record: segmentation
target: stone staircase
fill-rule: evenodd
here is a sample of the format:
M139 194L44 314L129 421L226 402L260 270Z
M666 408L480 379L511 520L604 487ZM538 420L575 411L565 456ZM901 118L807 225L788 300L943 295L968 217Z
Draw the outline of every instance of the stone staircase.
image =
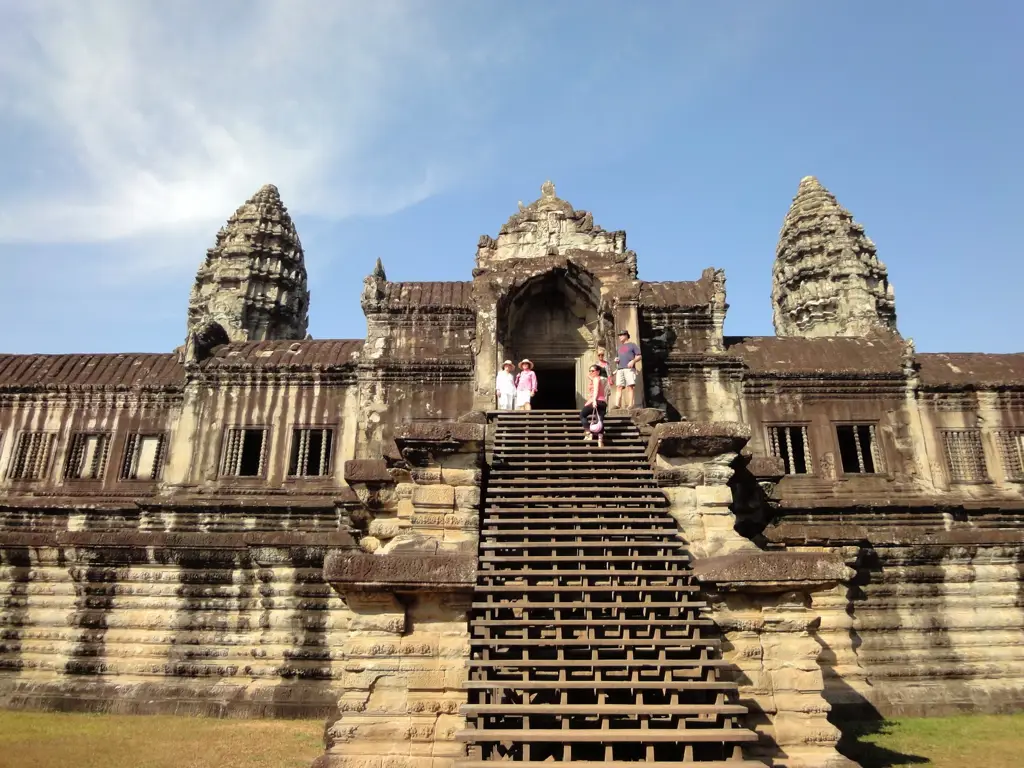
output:
M737 685L720 679L719 641L711 636L711 621L700 616L704 604L688 569L688 556L646 459L644 442L628 417L608 417L605 448L585 441L575 411L534 411L497 414L491 468L484 498L478 580L472 605L467 715L469 727L456 736L468 744L468 757L458 765L471 768L503 760L530 767L562 761L602 767L649 762L672 768L764 766L742 759L741 743L756 741L756 734L736 722L747 709L731 702Z

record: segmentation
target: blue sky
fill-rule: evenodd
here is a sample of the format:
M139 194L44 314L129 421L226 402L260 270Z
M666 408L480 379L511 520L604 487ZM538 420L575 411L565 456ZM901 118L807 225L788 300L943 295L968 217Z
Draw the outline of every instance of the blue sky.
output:
M644 280L695 280L707 265L727 270L730 334L771 334L770 274L778 230L801 176L816 175L867 229L895 287L900 331L924 351L1020 351L1024 177L1024 4L1017 2L669 2L663 0L482 3L466 0L343 3L314 0L75 0L0 0L0 264L0 352L169 351L183 341L188 295L196 269L222 223L259 185L275 182L295 219L305 248L312 295L310 332L317 338L363 336L366 326L357 301L362 279L380 256L393 280L469 279L478 235L491 234L550 177L562 196L607 229L626 229Z

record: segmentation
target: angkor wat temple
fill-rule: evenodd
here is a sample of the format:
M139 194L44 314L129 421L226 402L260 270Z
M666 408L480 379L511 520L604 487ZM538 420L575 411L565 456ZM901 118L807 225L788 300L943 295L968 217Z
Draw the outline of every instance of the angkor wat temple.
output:
M710 267L692 282L643 282L623 231L607 232L545 185L541 196L479 242L472 279L458 282L392 282L379 262L364 284L365 340L313 340L306 335L310 300L300 239L275 187L265 186L232 215L198 270L182 347L164 354L0 355L0 706L222 716L323 717L329 722L323 768L448 768L503 760L522 763L849 766L835 749L843 722L873 715L1006 711L1024 706L1024 354L922 354L898 334L893 287L865 231L816 179L807 177L784 219L773 269L774 337L725 337L725 274ZM583 444L576 419L586 368L622 327L642 346L639 409L609 413L607 446ZM494 412L494 376L502 359L533 359L541 384L533 412Z

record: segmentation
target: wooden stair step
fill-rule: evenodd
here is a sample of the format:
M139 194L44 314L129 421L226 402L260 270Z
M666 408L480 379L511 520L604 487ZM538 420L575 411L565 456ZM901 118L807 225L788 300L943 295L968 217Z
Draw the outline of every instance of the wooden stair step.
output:
M584 478L576 477L552 478L502 478L494 481L489 488L489 493L499 495L511 490L551 490L560 493L579 488L595 491L599 489L610 489L617 492L642 490L647 491L661 490L654 481L643 478L625 478L619 477L597 478Z
M578 743L582 742L615 743L633 742L648 743L666 743L748 742L759 740L755 732L742 728L694 728L653 728L615 729L585 728L551 729L471 729L457 731L454 738L458 741L469 742L533 742Z
M487 669L491 668L512 669L527 671L542 669L594 669L613 670L636 669L659 670L699 669L729 666L729 662L721 659L588 659L548 660L519 659L487 660L470 658L467 662L470 669ZM599 686L604 681L595 681Z
M628 715L740 715L748 713L747 707L737 704L705 704L701 705L687 704L653 705L619 704L463 704L460 709L460 713L469 716L493 714L528 715L538 714L587 715L621 714Z
M496 550L504 550L518 548L535 549L539 548L552 549L592 549L601 547L611 549L636 548L664 548L675 549L683 547L683 542L678 540L642 541L634 541L610 542L605 539L600 539L593 541L580 541L574 540L543 542L504 542L484 541L479 544L481 549Z
M700 587L692 585L603 585L596 586L588 585L583 586L569 585L493 585L489 584L482 587L484 591L494 594L539 593L549 592L553 593L574 592L584 593L619 592L669 592L678 593L687 592L691 593L700 591Z
M692 578L692 574L688 569L670 570L610 570L606 569L598 570L568 570L550 569L539 571L515 571L485 572L480 574L489 578L517 579L528 578L597 578L620 577L634 578L641 577L670 577L684 579Z
M738 691L738 684L732 681L716 680L703 680L625 681L621 680L589 681L574 680L568 681L540 680L511 681L503 680L464 680L461 687L465 690L512 690L516 691L537 690L659 690L668 692L683 691L712 691L733 692Z
M696 647L721 647L720 639L691 639L683 638L635 639L631 638L621 639L602 638L598 639L575 638L569 639L528 639L506 638L493 638L491 639L472 639L472 645L482 647L493 647L498 648L506 646L547 647L553 646L588 647L631 647L636 646L689 648Z
M663 557L657 556L560 556L553 556L547 557L542 555L534 556L525 555L521 556L505 556L485 555L480 558L481 563L514 563L555 562L628 562L669 563L680 563L687 564L691 561L688 555L674 553L670 556Z
M632 608L703 608L707 606L704 602L678 601L639 602L635 601L625 602L585 602L581 601L565 602L522 602L512 603L496 601L489 602L473 602L471 607L482 609L532 609L543 610L556 608L573 610L588 609L606 610L613 608L627 609Z
M512 629L546 628L555 629L561 627L573 629L607 629L617 627L635 627L670 628L709 627L714 625L711 619L684 619L680 618L664 619L604 619L598 620L576 619L530 619L492 620L475 618L470 621L470 628L494 627Z
M584 768L635 768L639 765L645 764L657 768L765 768L765 763L757 761L740 760L690 761L656 761L645 763L626 761L586 761L572 760L570 764ZM549 761L507 761L509 765L519 768L550 768L557 763ZM460 760L455 763L456 768L495 768L495 761L473 760Z
M678 530L674 528L624 529L583 529L579 530L571 529L518 529L511 528L487 532L487 536L512 536L527 537L552 536L560 537L577 535L582 536L656 536L673 537L677 535Z

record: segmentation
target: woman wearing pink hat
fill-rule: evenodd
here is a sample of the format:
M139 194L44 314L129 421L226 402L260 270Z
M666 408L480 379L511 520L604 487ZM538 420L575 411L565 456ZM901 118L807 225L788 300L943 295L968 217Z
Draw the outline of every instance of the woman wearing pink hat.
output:
M528 359L525 359L520 362L520 372L516 377L515 382L516 386L515 405L517 409L526 410L531 410L531 403L532 397L537 393L537 377L534 371L532 362Z

